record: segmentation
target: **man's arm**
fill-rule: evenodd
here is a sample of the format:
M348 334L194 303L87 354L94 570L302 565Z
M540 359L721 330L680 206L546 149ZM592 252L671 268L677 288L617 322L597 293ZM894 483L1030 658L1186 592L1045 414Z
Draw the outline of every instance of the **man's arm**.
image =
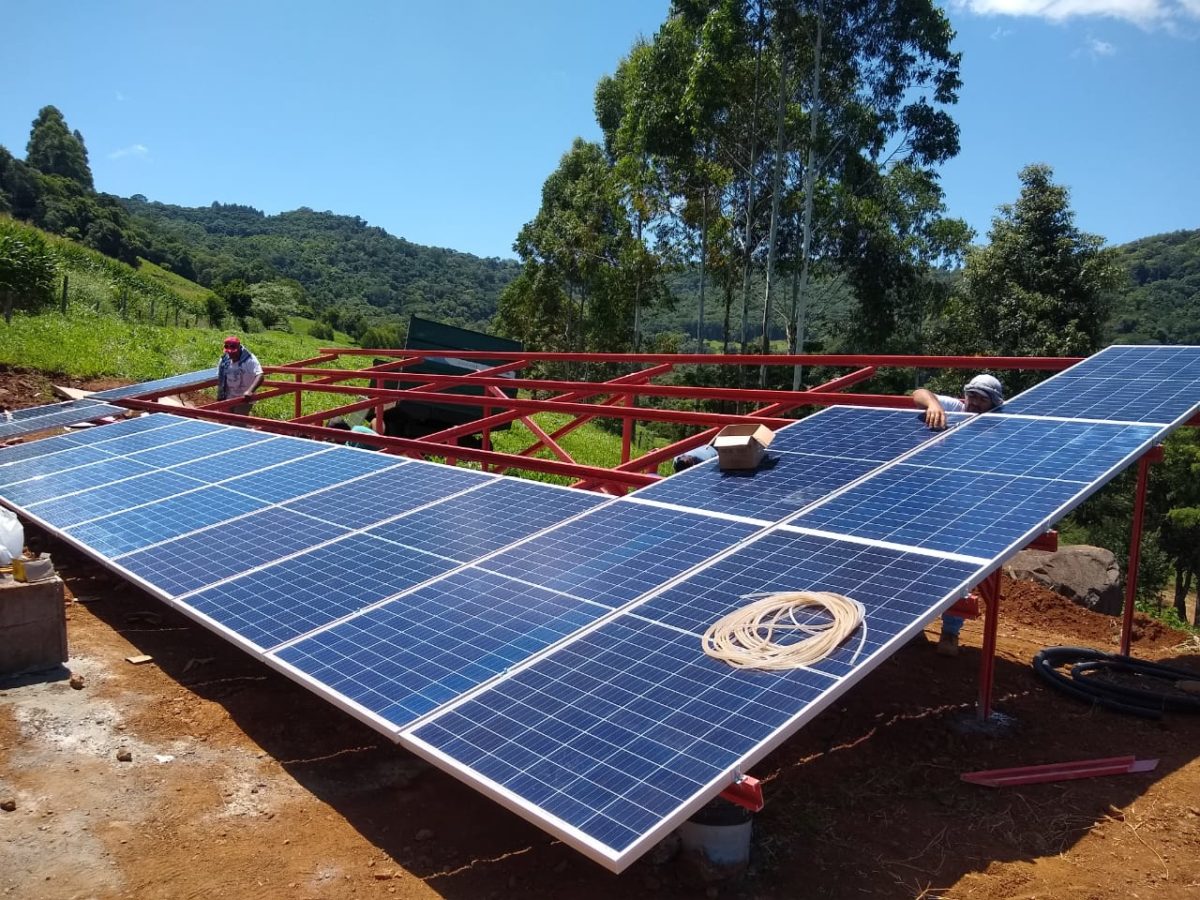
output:
M249 387L243 395L245 399L249 399L257 390L264 379L264 373L262 367L255 356L253 360L253 371L255 376Z
M924 410L924 421L929 428L935 430L943 430L946 426L946 413L937 395L926 389L920 388L913 392L912 399L915 405Z

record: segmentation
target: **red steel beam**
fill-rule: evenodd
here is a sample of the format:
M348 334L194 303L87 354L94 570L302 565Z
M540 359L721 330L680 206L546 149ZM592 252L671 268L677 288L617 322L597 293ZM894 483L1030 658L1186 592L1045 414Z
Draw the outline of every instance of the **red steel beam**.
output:
M336 352L346 355L399 355L403 353L425 356L491 360L526 359L532 361L567 361L590 362L700 364L768 366L874 366L916 368L977 368L986 367L1006 369L1059 371L1083 361L1084 357L1011 357L832 354L678 354L539 352L517 351L377 350L355 348L322 348L323 352Z
M452 448L413 439L354 433L353 440L379 447L385 451L426 456L434 455L445 456L449 450L455 457L497 466L501 468L518 468L575 478L585 477L595 481L636 488L659 481L657 477L579 464L569 464L556 460L518 457L509 454L458 447ZM339 442L347 440L346 432L321 426L228 413L211 408L185 408L167 407L171 413L189 417L251 427L257 430ZM163 407L155 402L130 399L124 402L132 408L152 412L163 411Z
M979 584L979 591L985 602L984 636L980 662L980 678L977 716L980 722L987 722L991 719L994 684L995 658L1000 599L1000 571L996 570Z
M549 400L516 399L507 397L502 401L498 398L484 400L478 397L448 394L437 394L438 402L478 407L503 405L513 410L568 412L578 415L597 415L607 418L640 418L652 421L664 421L688 424L729 424L753 422L775 428L788 424L791 420L775 417L751 416L635 407L606 407L600 413L596 405ZM305 383L301 389L332 393L355 394L371 393L376 400L410 400L413 394L400 390L367 389L341 385ZM292 382L263 382L269 388L281 388L287 391L298 389ZM818 395L823 399L829 397L831 401L855 398L872 399L865 395ZM872 398L877 402L895 401L902 398L880 396ZM872 405L866 402L857 405Z
M1137 581L1140 562L1140 546L1150 464L1163 460L1163 451L1161 446L1156 446L1147 451L1139 461L1137 482L1131 536L1120 644L1120 655L1129 655L1136 596Z
M438 442L454 441L459 437L475 433L483 427L495 427L515 421L521 417L522 413L509 411L423 436L422 440ZM589 383L589 390L564 395L555 399L565 401L584 400L604 393L603 385L634 382L636 380L646 380L670 372L673 367L665 364L629 374L607 382L597 383ZM563 426L551 433L551 437L558 439L596 416L589 414ZM522 455L535 450L541 443L537 443L522 451Z

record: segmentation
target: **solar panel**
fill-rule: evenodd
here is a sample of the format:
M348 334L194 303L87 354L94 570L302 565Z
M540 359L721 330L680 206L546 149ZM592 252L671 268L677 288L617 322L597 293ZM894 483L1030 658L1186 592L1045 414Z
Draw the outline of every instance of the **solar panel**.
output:
M252 451L246 452L239 448L188 463L177 463L173 468L174 472L204 483L220 483L246 474L260 472L283 463L316 455L328 451L329 447L313 441L284 437L275 437L262 441L254 441ZM232 433L240 435L247 433L242 429L231 429Z
M207 486L160 500L149 505L108 515L64 530L67 536L109 558L163 541L244 513L265 507L267 503L215 486Z
M720 471L715 461L690 468L630 495L639 500L659 502L687 508L741 516L764 523L779 521L855 480L881 465L937 437L914 411L885 410L862 407L830 408L786 427L776 434L763 463L754 471ZM951 414L952 424L969 417Z
M279 503L371 473L404 464L394 457L382 454L344 449L340 452L332 452L332 446L325 452L305 457L223 482L225 488L272 503Z
M79 445L98 443L103 443L136 433L180 426L193 421L179 416L159 414L149 414L108 424L100 428L94 428L64 436L63 440Z
M985 416L947 435L945 439L804 512L792 522L797 526L918 547L988 558L997 557L1041 530L1045 530L1154 442L1161 429L1150 426L1027 420Z
M2 485L3 496L12 503L26 507L39 502L65 496L97 486L114 483L134 476L151 472L152 468L130 460L111 457L62 471L39 475L14 483ZM16 464L26 472L36 460L30 460Z
M179 599L177 603L206 617L230 634L260 650L269 649L364 608L452 569L458 565L452 560L408 549L366 535L354 534L346 538L234 578L219 585Z
M118 387L93 393L89 397L104 400L116 400L170 389L183 390L216 381L218 374L217 367L210 368L152 381Z
M729 774L761 757L887 656L884 645L895 646L925 621L913 613L939 607L954 598L980 567L976 564L814 537L780 529L750 543L657 596L557 648L472 697L435 714L402 734L402 742L474 783L600 862L620 869L731 781ZM854 642L817 667L776 672L736 669L702 654L699 635L712 621L746 603L745 593L783 588L835 589L867 604L867 642L861 650Z
M42 479L80 467L99 462L113 459L112 456L94 448L69 445L62 445L63 449L58 452L39 454L22 453L18 459L9 459L7 455L0 458L6 461L0 467L0 489L32 479ZM24 447L16 447L8 449L19 450ZM32 446L43 443L39 441Z
M384 727L393 731L494 676L608 613L606 607L469 567L281 649L274 655L372 716Z
M191 480L166 471L152 471L110 483L93 487L65 496L29 504L28 511L50 527L65 528L90 520L170 497L196 488L197 484Z
M740 541L757 530L754 526L698 514L656 507L627 500L618 500L570 521L532 539L477 563L481 568L594 601L614 609Z
M86 422L108 416L125 414L125 410L105 403L86 400L73 400L68 402L8 411L0 415L0 441L53 428Z
M492 482L498 477L471 470L417 461L409 461L403 465L363 477L345 485L337 485L285 504L285 508L313 517L326 519L354 530L361 529L416 509L462 491L474 490Z
M553 524L609 501L597 495L574 490L555 488L529 481L501 478L472 491L370 529L368 533L395 542L467 562L531 535Z
M1003 413L1168 424L1179 423L1195 412L1200 403L1200 346L1112 346L1025 392L1000 408Z
M280 508L268 508L231 520L227 520L184 536L116 557L120 566L169 596L176 596L197 590L347 534L349 529Z

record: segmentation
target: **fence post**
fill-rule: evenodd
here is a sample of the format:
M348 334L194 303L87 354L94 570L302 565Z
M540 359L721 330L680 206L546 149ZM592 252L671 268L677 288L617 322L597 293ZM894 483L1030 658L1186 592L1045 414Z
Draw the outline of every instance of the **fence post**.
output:
M63 278L61 298L61 313L64 317L67 315L68 305L68 297L69 275L64 274Z
M150 305L149 320L150 324L155 324L155 315L156 299L152 296L150 300Z

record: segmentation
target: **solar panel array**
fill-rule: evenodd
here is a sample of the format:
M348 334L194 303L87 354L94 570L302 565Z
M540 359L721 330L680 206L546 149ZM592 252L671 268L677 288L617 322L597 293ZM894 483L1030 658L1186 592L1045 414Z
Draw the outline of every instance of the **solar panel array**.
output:
M182 391L198 387L210 382L215 382L218 376L217 367L211 368L142 383L117 387L91 394L91 397L103 400L114 400L165 391Z
M85 399L8 411L0 413L0 441L55 428L83 423L110 416L124 414L126 410L98 401Z
M1110 348L983 417L955 416L956 428L934 435L913 412L838 407L812 416L778 433L767 466L752 476L729 476L710 462L619 500L342 447L157 415L36 443L42 453L0 451L0 497L336 704L618 871L856 682L962 593L1196 411L1200 397L1200 348ZM853 596L868 609L860 634L819 664L787 672L736 670L701 653L700 636L709 624L764 591L824 588ZM1135 380L1141 398L1120 388Z

